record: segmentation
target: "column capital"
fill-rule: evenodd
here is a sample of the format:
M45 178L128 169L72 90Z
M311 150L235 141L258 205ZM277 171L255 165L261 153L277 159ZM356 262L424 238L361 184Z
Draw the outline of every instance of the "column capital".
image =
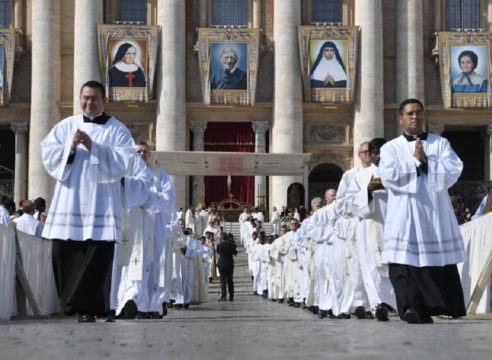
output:
M492 136L492 122L491 124L487 124L485 128L485 131L486 135L490 136L488 137Z
M269 121L265 120L265 121L258 120L254 120L253 122L252 120L252 127L255 133L264 133L269 130L270 126Z
M445 128L445 124L428 123L427 125L427 129L429 133L434 133L432 134L440 135L444 132Z
M28 123L29 122L14 122L12 123L11 124L11 129L16 135L21 134L27 132L29 128Z
M203 121L190 121L189 126L190 130L194 133L204 133L207 127L207 122Z

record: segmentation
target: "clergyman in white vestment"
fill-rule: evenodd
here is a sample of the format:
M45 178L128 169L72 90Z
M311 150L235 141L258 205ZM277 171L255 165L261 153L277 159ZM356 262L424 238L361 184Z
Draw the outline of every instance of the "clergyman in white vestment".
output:
M457 181L464 166L447 140L439 136L423 132L425 122L423 105L418 99L407 99L400 104L400 122L404 129L404 134L384 145L381 149L379 172L383 185L388 191L388 205L384 233L384 243L382 262L389 264L389 275L395 291L398 309L401 318L409 323L432 323L431 315L444 315L457 317L466 315L461 284L456 264L464 261L465 256L463 241L447 190Z

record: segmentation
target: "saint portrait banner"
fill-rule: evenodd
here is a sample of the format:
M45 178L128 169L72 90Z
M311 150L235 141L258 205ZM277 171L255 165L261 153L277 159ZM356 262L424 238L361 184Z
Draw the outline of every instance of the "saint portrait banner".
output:
M6 105L9 103L12 86L14 65L15 57L15 34L14 29L0 29L0 106Z
M439 56L441 85L444 108L484 108L492 106L491 99L491 88L490 83L491 77L491 68L490 64L491 54L491 32L439 32L438 37Z
M147 102L154 97L154 80L156 69L158 51L159 27L143 25L98 25L99 58L103 82L109 95L109 100L116 102Z
M198 54L203 98L203 102L208 105L212 104L231 105L254 105L255 101L259 56L259 29L233 29L199 28L198 33Z
M300 26L298 34L299 38L300 61L304 88L304 101L315 103L332 103L349 104L353 103L356 78L356 70L358 54L358 36L359 28L351 26Z

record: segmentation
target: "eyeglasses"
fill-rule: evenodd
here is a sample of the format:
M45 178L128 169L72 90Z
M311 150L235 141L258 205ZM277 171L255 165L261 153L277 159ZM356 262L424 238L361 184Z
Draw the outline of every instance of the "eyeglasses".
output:
M421 116L423 115L423 111L412 111L410 112L406 112L402 115L409 116Z
M367 154L365 155L370 154L370 151L368 150L362 150L357 153L362 154Z

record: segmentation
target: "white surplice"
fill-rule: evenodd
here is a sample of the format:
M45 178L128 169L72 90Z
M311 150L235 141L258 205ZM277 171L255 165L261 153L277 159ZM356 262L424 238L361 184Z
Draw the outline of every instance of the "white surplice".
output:
M18 218L14 219L16 225L16 229L30 235L41 237L42 232L43 230L44 224L39 221L31 214L25 213Z
M376 165L372 165L360 170L357 174L347 190L353 196L347 195L347 200L352 206L351 212L359 218L358 227L358 239L357 243L359 251L359 256L364 284L371 308L375 309L377 305L383 302L396 309L396 301L394 291L389 278L388 268L387 264L381 264L381 255L383 247L384 231L384 223L386 215L387 201L388 198L386 190L379 190L372 192L372 200L369 196L367 188L372 177L378 178L379 177Z
M457 181L462 171L463 164L451 147L447 140L434 134L428 134L428 139L422 141L424 151L427 157L428 169L427 174L417 175L417 167L422 164L414 157L415 141L410 142L401 136L385 144L381 149L381 160L379 166L379 173L384 185L388 190L388 205L385 226L384 247L382 257L382 262L404 264L417 267L434 266L441 266L463 262L465 258L463 241L447 190Z
M105 124L84 123L82 115L76 115L65 119L56 124L41 143L42 160L46 170L57 182L43 233L43 237L50 239L73 240L115 241L120 242L122 238L120 180L126 172L131 155L135 152L135 145L132 136L126 127L112 116ZM89 152L82 144L78 145L73 162L69 164L68 160L71 153L71 147L73 136L78 129L85 131L92 140L91 150Z
M133 281L142 279L142 274L144 270L143 244L147 236L145 234L149 232L148 226L154 221L143 220L146 215L145 211L142 207L146 202L150 194L150 186L152 182L152 173L140 156L135 152L129 162L129 168L124 178L124 184L122 187L122 200L124 225L123 226L123 240L121 244L116 244L113 262L112 283L110 301L110 309L122 311L121 310L127 300L131 299L138 290L134 286ZM140 264L138 276L131 276L129 272L129 267L131 257L136 262L134 265ZM128 287L135 290L124 299L124 295L125 291L121 290L121 300L119 304L118 299L120 292L123 272L123 288ZM135 243L137 251L133 252Z

